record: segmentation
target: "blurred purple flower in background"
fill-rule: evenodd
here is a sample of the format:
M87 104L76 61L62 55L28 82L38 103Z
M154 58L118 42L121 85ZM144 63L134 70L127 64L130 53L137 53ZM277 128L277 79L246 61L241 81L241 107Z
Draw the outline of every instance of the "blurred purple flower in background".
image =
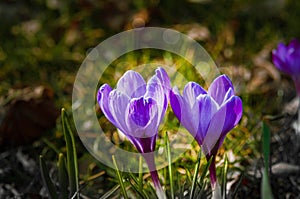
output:
M291 76L294 81L296 88L296 90L299 97L300 95L300 44L298 40L294 39L292 39L288 45L285 45L281 42L279 43L277 48L272 51L272 59L275 66L281 71Z
M296 90L298 97L299 104L298 107L298 123L296 122L294 127L298 138L298 143L300 139L300 44L298 40L296 39L292 39L288 45L285 45L281 42L279 43L277 48L272 51L272 59L275 66L281 71L291 76L295 84Z
M153 181L155 187L160 198L164 198L162 189L158 177L155 165L153 153L155 149L156 140L159 126L162 121L168 105L168 100L170 88L170 81L166 71L162 68L158 68L155 75L151 77L147 84L140 74L131 70L127 71L119 80L115 89L113 90L107 83L101 86L98 92L97 100L103 113L109 121L121 131L144 157L148 165Z
M213 81L207 92L198 84L194 82L189 82L185 87L182 96L175 86L170 93L170 103L174 113L181 123L194 137L202 149L208 160L212 158L211 164L209 168L212 188L215 188L217 182L215 166L215 157L227 134L231 129L235 127L240 120L242 115L242 102L240 98L234 94L234 88L229 78L225 75L221 75Z

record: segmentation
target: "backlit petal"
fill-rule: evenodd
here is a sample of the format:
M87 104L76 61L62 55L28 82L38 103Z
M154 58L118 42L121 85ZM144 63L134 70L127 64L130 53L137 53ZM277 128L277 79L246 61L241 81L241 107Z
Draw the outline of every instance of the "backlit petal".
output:
M190 105L191 109L196 101L196 98L201 94L206 94L206 91L198 84L194 82L191 82L187 83L184 89L183 93L183 97L185 100L185 101Z
M284 61L284 60L281 59L276 52L276 50L273 50L272 53L272 60L274 64L277 68L283 72L288 74L292 74L292 73L290 69Z
M223 102L226 94L227 92L230 88L234 91L232 83L229 78L225 75L222 75L218 77L213 81L208 90L208 94L220 105L222 105Z
M195 138L197 130L199 120L197 119L199 114L197 111L198 109L192 109L189 104L189 103L185 101L185 100L180 94L177 87L174 87L170 95L170 102L173 112L180 122L180 124L184 126ZM194 106L198 105L197 101L195 104L194 102Z
M128 96L123 93L118 91L119 90L114 90L110 92L109 97L109 109L111 114L115 120L115 126L121 130L125 135L129 133L130 133L128 128L125 122L126 113L127 107L129 104L129 100Z
M169 77L167 73L162 67L158 67L155 72L156 72L156 76L160 81L162 87L163 87L165 95L166 93L167 98L169 97L169 93L171 89L171 83Z
M122 92L128 96L128 98L136 98L140 97L144 95L146 91L146 84L142 76L138 73L134 71L130 70L129 70L120 78L117 84L116 89Z
M209 152L215 147L217 147L216 152L222 144L225 137L228 132L237 125L237 124L240 120L242 115L242 103L241 99L237 96L233 96L233 97L229 99L227 103L222 106L215 114L211 120L210 128L207 133L207 137L204 142L208 152ZM218 140L218 146L214 146L217 142ZM215 126L217 127L213 128L211 128Z
M115 120L110 111L109 106L109 95L112 90L110 86L107 84L103 84L99 89L97 95L97 100L100 107L103 113L109 121L115 125L116 125Z
M153 106L153 102L152 98L144 99L142 96L141 98L132 100L130 103L129 108L129 115L135 124L140 127L143 127L147 125L150 119L150 117L151 107Z
M174 87L172 91L171 89L170 96L170 104L175 115L181 123L182 117L182 109L186 108L184 107L184 103L183 98L180 94L177 87Z
M277 47L277 49L275 49L273 53L281 60L282 60L283 64L285 61L285 56L287 52L287 50L288 50L286 45L284 43L280 42Z
M293 52L287 53L286 58L287 62L287 66L289 66L289 70L292 72L290 74L291 76L300 75L300 49L289 49Z
M199 112L199 116L197 119L200 121L198 125L197 134L198 143L203 143L204 138L206 137L209 129L210 128L212 127L209 127L215 125L211 123L211 120L212 118L218 110L218 104L208 95L199 95L197 99L199 102L199 107L198 105Z
M287 48L289 49L294 48L292 49L299 50L300 48L300 42L296 39L292 39L289 44Z

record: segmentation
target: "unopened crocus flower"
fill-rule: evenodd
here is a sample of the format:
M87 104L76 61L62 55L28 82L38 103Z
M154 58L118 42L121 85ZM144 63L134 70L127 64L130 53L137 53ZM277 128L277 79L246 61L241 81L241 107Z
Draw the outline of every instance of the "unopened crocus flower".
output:
M298 97L299 102L298 113L298 125L296 122L296 132L300 140L300 43L297 39L292 39L288 45L282 44L284 43L279 43L277 48L272 51L272 59L274 64L279 70L288 75L291 76L295 84L296 90Z
M123 133L143 156L147 163L159 198L164 198L165 196L159 181L154 160L154 153L156 140L159 126L165 114L168 104L168 95L170 88L170 81L166 71L162 68L158 68L155 75L146 83L142 76L138 73L131 70L127 71L119 80L114 90L107 83L101 86L98 92L97 100L103 113L109 121Z
M242 102L240 98L234 94L234 88L229 78L225 75L221 75L213 81L207 92L198 84L194 82L190 82L185 86L182 96L175 86L170 93L170 103L174 113L181 123L192 135L201 147L208 160L212 158L210 168L209 167L212 188L215 188L217 182L215 164L215 158L219 149L223 142L227 133L233 128L235 127L240 120L242 115Z

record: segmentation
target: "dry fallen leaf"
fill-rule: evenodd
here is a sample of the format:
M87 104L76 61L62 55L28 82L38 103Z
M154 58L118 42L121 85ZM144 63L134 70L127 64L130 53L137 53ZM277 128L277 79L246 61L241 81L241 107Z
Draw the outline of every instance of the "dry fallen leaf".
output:
M55 106L53 97L54 93L53 93L52 89L41 86L36 87L27 87L20 89L11 89L6 96L0 99L1 112L0 112L2 120L0 120L0 145L18 145L27 144L33 141L42 135L46 130L51 128L55 126L57 118L59 114L59 110Z
M293 174L300 172L300 166L287 163L283 162L279 162L279 163L272 165L271 171L272 169L272 174L276 175L277 176L285 176Z

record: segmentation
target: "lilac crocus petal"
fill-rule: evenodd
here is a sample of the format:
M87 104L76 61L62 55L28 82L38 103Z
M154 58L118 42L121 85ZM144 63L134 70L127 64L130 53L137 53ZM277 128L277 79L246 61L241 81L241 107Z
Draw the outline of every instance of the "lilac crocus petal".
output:
M162 121L164 115L165 115L168 104L168 98L165 93L164 89L162 86L160 81L157 76L154 76L148 81L147 86L147 90L145 96L145 98L151 98L155 100L157 104L157 113L158 117L157 124L155 125L159 126L159 125Z
M229 88L229 89L225 95L224 98L223 104L227 102L225 101L228 101L231 97L235 95L234 92L232 88Z
M294 49L290 49L288 50L292 52L289 52L286 56L286 61L288 66L292 66L288 68L290 69L292 73L292 75L297 74L299 74L300 76L300 48L298 49L296 49L292 48Z
M278 45L277 49L274 50L274 54L282 61L284 62L285 60L285 56L287 52L288 49L287 48L284 44L285 43L280 42Z
M108 101L109 103L109 110L111 114L115 121L115 123L114 125L121 130L124 134L128 134L128 128L125 121L125 115L129 100L128 96L123 93L118 91L119 90L114 90L110 92L110 93Z
M198 95L206 94L206 91L198 84L194 82L189 82L185 87L183 93L182 99L182 103L181 107L184 107L180 110L182 111L182 115L181 122L184 127L195 137L197 134L199 123L199 102L197 99Z
M236 126L240 120L242 116L242 103L241 99L237 96L234 96L228 100L219 110L214 116L211 121L214 121L219 124L220 127L222 127L220 132L222 133L218 136L220 137L216 145L217 146L213 146L209 149L216 151L220 148L225 138L226 134ZM219 119L221 118L226 118L225 120ZM214 150L212 149L215 147L217 148Z
M145 94L146 90L146 84L142 76L138 73L134 71L130 70L129 70L120 78L117 84L116 89L125 94L130 98L136 98L140 97Z
M300 42L296 39L292 39L289 44L288 47L289 49L293 48L294 49L299 49L300 47Z
M153 76L148 82L147 85L145 97L149 97L155 99L157 103L159 103L160 106L165 107L166 105L165 93L160 81L157 76Z
M287 68L284 62L276 50L273 50L272 53L272 59L275 66L281 71L285 73L290 74L292 73L289 68Z
M212 127L219 126L218 124L211 124L212 118L218 110L218 104L208 95L201 95L197 97L198 102L199 100L198 106L199 112L199 116L194 118L199 121L193 121L194 125L197 125L197 132L196 139L200 146L204 143L204 138L206 137L217 137L211 139L217 139L219 133L215 131L217 130L211 130L215 133L211 136L212 135L207 135L208 130L212 128Z
M158 132L159 120L158 108L157 104L154 99L140 97L142 98L136 99L134 99L131 101L127 111L128 115L125 119L130 132L129 134L134 137L137 138L142 138L153 137Z
M169 93L171 89L171 83L168 75L165 70L161 67L158 67L158 69L156 69L156 77L159 79L163 89L164 89L164 92L169 99Z
M225 75L222 75L218 77L213 81L208 90L208 95L209 95L220 105L223 103L224 99L224 97L229 89L231 88L233 91L233 87L232 83L229 78Z
M115 120L114 118L110 112L109 105L109 95L112 90L110 86L107 84L103 84L99 89L97 95L97 100L100 107L102 111L108 120L114 124L115 126L116 124Z
M188 82L185 87L183 92L183 96L185 100L190 106L192 109L192 107L196 101L196 98L201 94L206 94L206 91L198 84L194 82Z
M183 97L181 96L177 87L174 87L172 91L171 89L170 96L170 104L175 115L181 123L182 119L182 115L181 110L182 110L186 107L184 107Z
M292 40L291 40L289 44L286 46L282 43L280 43L277 47L277 48L272 51L272 60L275 66L282 72L287 74L291 76L294 81L296 88L297 93L300 97L300 87L299 83L300 75L300 43L298 40L294 39Z
M147 99L147 100L142 97L141 98L133 100L130 104L129 107L129 115L131 118L135 123L137 125L141 127L143 127L147 125L150 120L150 115L152 103L152 99L151 98Z
M198 102L197 102L192 105L191 106L190 102L186 101L184 97L180 95L180 94L177 87L174 87L170 95L170 103L172 108L175 115L183 126L195 137L197 132L198 125L199 119L198 121L199 116L198 111L197 113L198 107Z

